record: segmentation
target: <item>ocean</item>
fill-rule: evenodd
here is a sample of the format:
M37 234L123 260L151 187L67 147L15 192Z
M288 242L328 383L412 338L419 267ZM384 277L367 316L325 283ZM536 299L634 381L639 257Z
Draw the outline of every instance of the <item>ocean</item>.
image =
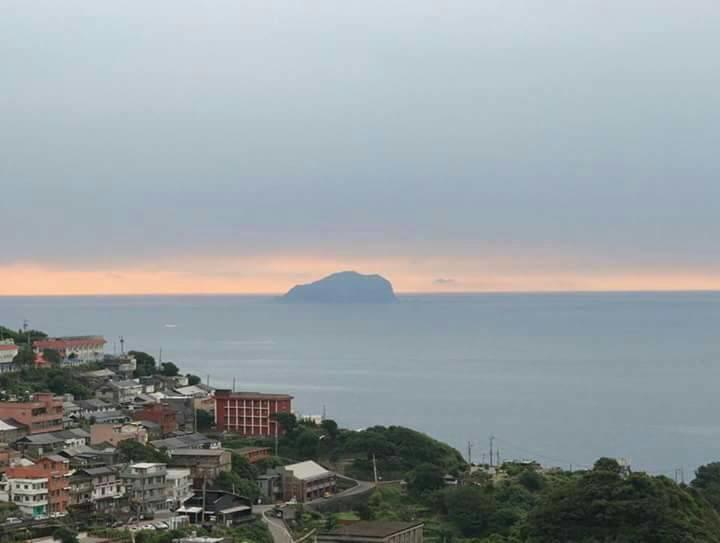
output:
M687 480L698 465L720 459L720 293L618 293L403 295L395 305L286 305L266 296L0 297L0 323L17 329L26 318L32 327L58 335L103 334L108 339L107 352L120 349L119 336L124 336L126 349L143 350L179 365L182 370L208 378L213 386L230 388L235 378L237 390L284 392L294 394L296 410L312 416L324 412L342 426L356 429L374 425L408 425L452 445L466 454L470 442L474 461L485 459L491 435L503 459L535 459L546 465L579 468L591 465L599 456L626 457L634 468L674 476L682 470Z

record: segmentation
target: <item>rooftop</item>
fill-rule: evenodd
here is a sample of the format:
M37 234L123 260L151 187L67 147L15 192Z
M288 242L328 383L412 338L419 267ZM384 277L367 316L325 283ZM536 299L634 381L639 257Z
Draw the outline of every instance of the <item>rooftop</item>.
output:
M262 393L260 392L245 392L247 391L236 392L226 389L217 389L215 393L216 398L227 398L250 399L277 400L290 400L294 398L287 394Z
M331 475L331 473L320 465L313 461L306 461L290 465L284 466L284 470L292 471L294 477L303 480L314 479Z
M223 449L179 449L171 452L171 457L180 456L220 456L227 452Z

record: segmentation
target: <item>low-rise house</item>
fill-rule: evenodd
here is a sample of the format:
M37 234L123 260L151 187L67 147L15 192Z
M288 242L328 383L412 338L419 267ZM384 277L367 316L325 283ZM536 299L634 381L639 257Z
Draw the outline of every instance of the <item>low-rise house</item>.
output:
M195 432L195 406L193 398L183 396L167 395L161 400L176 412L177 422L177 426L180 431L189 432Z
M193 495L191 470L183 468L167 468L167 481L168 501L169 509L174 510L183 505Z
M244 447L239 449L234 450L235 453L245 458L249 463L253 464L265 459L270 458L271 454L271 449L268 447Z
M195 488L201 488L204 482L210 483L222 473L231 471L231 452L221 449L177 449L169 452L170 458L170 466L175 467L190 468Z
M90 427L91 445L96 445L106 443L116 447L121 442L127 440L133 440L142 444L146 444L148 440L148 436L147 432L140 423L133 422L118 424L95 424Z
M0 474L4 474L7 468L9 467L17 460L21 457L21 453L15 449L5 448L0 448Z
M96 386L110 380L112 380L118 377L116 373L111 370L103 368L103 369L88 371L82 374L85 378L95 384Z
M268 470L268 472L257 477L256 482L263 502L274 502L278 497L282 497L282 478L280 473L275 470Z
M310 501L334 493L336 489L336 475L313 461L307 461L285 466L281 468L283 495L285 500L295 500L299 502Z
M181 449L217 449L221 448L221 443L218 439L209 437L203 434L194 433L175 433L173 436L158 440L152 440L151 445L159 450L164 449L170 451Z
M48 477L39 475L37 471L25 472L23 468L8 468L0 485L0 501L12 502L17 506L22 516L37 519L48 517Z
M135 358L130 355L124 354L119 356L113 355L105 355L103 359L100 362L102 367L113 372L117 375L124 379L131 379L137 368L137 363Z
M95 392L95 397L115 405L127 405L132 404L135 399L138 395L143 394L143 386L136 380L123 380L119 381L109 381L98 387Z
M420 522L382 521L360 521L339 527L329 532L322 533L317 536L317 543L423 543L423 536L424 524Z
M27 426L13 419L0 419L0 443L9 444L28 434L29 430Z
M58 456L62 456L68 460L72 468L98 467L108 465L114 465L118 463L118 452L116 448L108 446L103 448L96 448L88 446L81 446L83 447L68 448L57 452Z
M135 422L141 426L146 430L148 436L148 440L151 441L160 439L162 437L162 433L160 425L156 422L144 420L136 420Z
M82 446L83 445L88 445L90 441L90 433L83 429L79 428L74 428L72 429L68 429L58 432L53 433L53 435L64 440L64 446L69 448Z
M52 393L34 393L30 401L8 401L0 402L0 419L12 419L28 427L28 434L36 434L63 430L63 397L55 397Z
M93 510L104 512L117 511L123 501L124 493L124 488L115 470L106 466L92 468L82 468L74 471L70 478L71 496L71 505L76 506L90 505Z
M24 436L13 443L13 447L24 454L35 458L59 451L65 447L65 442L64 438L58 436L54 433L45 433L43 434L36 434Z
M130 418L125 412L117 410L112 410L100 413L95 416L91 419L92 422L98 424L118 424L123 423L130 422Z
M120 474L128 500L128 504L132 513L137 516L144 516L151 515L158 511L166 509L167 505L167 469L165 464L159 463L136 463L126 467Z
M99 399L92 398L87 400L76 400L74 403L80 408L72 414L72 417L89 420L103 413L106 413L114 410L116 408L111 404Z
M215 524L227 527L253 521L252 504L250 499L227 492L212 490L195 490L193 495L177 512L188 516L192 524Z
M17 355L19 351L19 348L12 339L0 339L0 373L6 373L16 371L17 368L14 359Z
M33 341L33 350L37 353L41 353L47 349L57 351L61 358L65 363L74 365L100 361L103 356L104 346L106 342L102 336L75 336L73 337L47 338L39 340Z
M7 494L7 498L18 506L24 515L34 518L42 518L52 515L62 515L66 513L69 502L69 482L68 478L69 466L67 460L56 455L49 455L39 459L35 464L27 466L11 466L5 471L4 490Z
M137 421L152 421L160 425L161 435L167 435L176 431L178 426L177 421L176 411L167 404L153 403L133 412L133 419Z

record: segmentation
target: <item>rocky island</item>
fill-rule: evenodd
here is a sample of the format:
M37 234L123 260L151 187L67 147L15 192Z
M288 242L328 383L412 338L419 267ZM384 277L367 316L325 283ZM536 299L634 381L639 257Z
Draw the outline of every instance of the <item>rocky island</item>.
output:
M379 275L366 275L351 271L346 271L333 274L312 283L295 286L282 297L282 301L294 303L389 303L397 301L392 286L388 280Z

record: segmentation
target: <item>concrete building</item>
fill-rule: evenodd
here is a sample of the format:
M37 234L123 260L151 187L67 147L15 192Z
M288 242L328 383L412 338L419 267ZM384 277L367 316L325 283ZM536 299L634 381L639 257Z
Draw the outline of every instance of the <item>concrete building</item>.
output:
M0 419L0 443L7 444L13 443L18 439L28 434L29 430L27 426L18 422L13 419Z
M0 448L0 474L4 474L8 467L21 458L21 453L15 449L5 448Z
M423 543L423 536L424 524L420 522L378 521L361 521L339 527L329 532L318 534L317 543Z
M167 475L168 508L174 510L183 505L189 498L193 496L193 488L191 470L183 468L167 468Z
M336 487L336 475L313 461L307 461L285 466L280 469L283 493L284 500L295 500L299 502L304 502L323 497L329 494L335 493Z
M215 524L228 527L252 521L254 519L251 501L247 498L223 491L211 490L205 492L196 489L193 495L177 512L189 516L191 524Z
M68 475L69 467L67 460L56 455L49 455L38 460L35 464L27 466L10 466L5 472L6 484L5 488L8 495L8 499L17 505L24 514L33 518L41 518L53 515L65 515L70 500Z
M127 404L132 404L137 396L143 394L143 386L137 380L125 380L121 381L109 381L97 388L95 394L97 398L115 405Z
M13 361L15 357L18 353L19 349L12 339L2 339L0 342L0 373L5 373L13 371L17 369Z
M278 413L291 413L292 396L284 394L270 394L246 392L233 392L229 390L215 390L215 410L216 426L218 431L234 433L244 436L273 436L283 431L273 417Z
M133 440L142 444L147 444L148 440L148 433L141 423L135 422L115 424L95 424L90 427L90 441L91 445L97 445L103 443L107 443L115 447L121 442L127 440Z
M0 402L0 419L10 418L28 427L29 435L63 430L63 397L55 397L52 393L35 393L29 402Z
M65 447L65 440L53 433L44 433L42 434L26 435L15 441L13 445L17 450L28 456L36 458L41 456L59 451Z
M231 463L231 452L221 449L180 449L169 452L171 467L181 467L190 469L193 482L195 488L201 488L205 479L209 484L223 472L230 472L232 468Z
M103 357L104 346L106 342L102 336L77 336L75 337L47 338L33 342L33 348L36 353L41 354L45 349L49 349L57 351L65 362L71 364L81 364L100 361Z
M14 503L18 508L22 516L38 519L48 517L48 478L41 476L35 471L25 472L25 468L11 468L6 469L5 477L0 483L0 501L6 501Z
M110 355L104 356L100 363L103 368L111 371L122 378L127 379L131 379L133 376L137 368L137 364L136 359L132 356L125 354L120 356Z
M104 512L117 511L124 497L124 488L115 470L106 466L92 468L82 468L74 471L70 478L70 487L71 505L76 506L90 505L93 510Z
M164 449L168 451L172 451L180 449L217 449L221 448L221 443L218 439L209 437L203 434L193 432L184 434L176 433L171 437L152 441L151 445L157 449Z
M244 447L233 451L237 454L245 458L249 463L253 464L265 459L270 458L271 454L271 449L268 447Z
M160 425L160 431L163 436L176 431L178 426L177 421L176 411L167 404L156 403L151 405L147 405L133 412L133 420L138 421L152 421Z
M127 466L120 474L131 511L135 516L144 516L153 515L156 511L167 509L167 468L165 464L157 463L138 463Z

